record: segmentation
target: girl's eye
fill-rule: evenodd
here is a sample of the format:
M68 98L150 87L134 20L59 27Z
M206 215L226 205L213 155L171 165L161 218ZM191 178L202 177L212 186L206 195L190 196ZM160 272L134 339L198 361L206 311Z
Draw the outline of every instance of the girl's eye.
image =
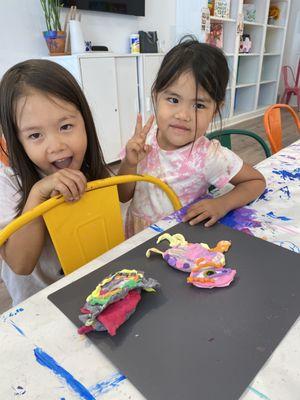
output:
M61 129L64 130L69 130L73 127L72 126L71 124L66 124L62 126Z
M41 134L36 132L37 133L33 133L28 136L28 138L32 140L36 140L40 138Z
M178 99L176 98L170 97L167 99L170 103L175 104L179 103L178 102Z
M204 104L200 103L196 103L194 106L197 110L202 109L206 108L205 107Z

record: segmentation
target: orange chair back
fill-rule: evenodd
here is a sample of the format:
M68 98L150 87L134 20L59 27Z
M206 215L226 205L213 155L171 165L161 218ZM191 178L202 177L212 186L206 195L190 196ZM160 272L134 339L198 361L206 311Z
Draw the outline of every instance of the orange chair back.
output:
M281 113L281 109L285 109L290 112L295 122L298 131L300 131L300 122L299 118L293 108L286 104L276 104L271 106L265 111L264 118L264 125L265 129L271 148L273 154L277 152L282 149L282 132Z
M5 140L3 136L0 136L0 163L2 163L7 166L9 165L7 154L7 149Z

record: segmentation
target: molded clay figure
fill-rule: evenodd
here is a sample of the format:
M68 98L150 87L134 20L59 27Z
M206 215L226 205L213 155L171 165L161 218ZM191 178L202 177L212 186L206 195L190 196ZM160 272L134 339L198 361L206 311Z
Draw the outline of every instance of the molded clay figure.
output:
M84 306L80 310L82 314L78 317L84 325L78 329L78 333L82 334L94 331L107 331L112 336L116 335L116 331L135 311L136 307L141 299L141 289L150 292L155 292L159 287L159 283L154 279L144 277L144 272L135 270L124 269L112 274L102 280L87 298Z
M163 240L169 240L170 248L163 252L155 248L147 249L146 256L150 257L151 252L161 254L164 260L171 266L184 272L189 272L190 274L187 281L198 287L205 288L221 287L228 286L232 281L236 273L236 270L229 268L224 268L225 262L225 257L223 253L227 251L231 244L229 241L221 241L217 243L216 247L210 248L206 243L188 243L182 234L177 234L171 235L166 233L158 237L157 243L159 243Z

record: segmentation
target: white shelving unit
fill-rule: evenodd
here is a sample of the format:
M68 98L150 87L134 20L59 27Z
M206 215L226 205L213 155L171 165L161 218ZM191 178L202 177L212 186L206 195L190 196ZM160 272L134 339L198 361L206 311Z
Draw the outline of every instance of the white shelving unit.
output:
M290 0L230 0L230 14L228 19L210 16L210 22L218 21L223 23L223 50L227 59L230 71L230 79L227 91L223 115L224 123L228 125L261 115L268 106L276 102L280 73L290 5ZM254 4L256 11L255 21L243 20L243 33L250 35L252 46L250 53L239 53L239 36L237 32L238 25L243 13L243 3ZM272 22L268 17L271 4L280 8L280 17Z

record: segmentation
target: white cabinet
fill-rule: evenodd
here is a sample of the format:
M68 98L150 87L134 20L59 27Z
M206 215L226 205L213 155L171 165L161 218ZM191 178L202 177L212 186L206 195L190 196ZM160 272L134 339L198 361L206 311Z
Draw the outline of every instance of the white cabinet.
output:
M80 64L83 89L91 108L94 118L100 143L104 153L105 160L109 163L118 160L121 149L132 135L134 131L136 116L139 109L138 102L137 66L136 57L128 56L114 56L110 57L80 57Z
M137 75L137 57L116 57L115 60L117 86L119 119L120 123L120 130L121 144L122 148L125 146L129 138L133 135L136 122L136 117L139 110L138 76Z
M104 154L105 162L110 163L119 160L119 154L122 148L134 131L136 116L139 110L139 99L137 75L137 56L125 55L89 53L85 54L60 57L52 57L47 59L59 63L72 73L82 87L91 109L100 143L102 149Z
M164 55L160 53L155 54L141 54L138 59L138 71L139 89L140 109L144 122L153 112L153 107L151 97L151 89Z
M115 71L115 62L113 58L82 58L80 61L83 89L91 109L94 119L100 144L103 151L106 162L111 162L118 159L118 153L121 148L120 125L118 113L117 81Z

